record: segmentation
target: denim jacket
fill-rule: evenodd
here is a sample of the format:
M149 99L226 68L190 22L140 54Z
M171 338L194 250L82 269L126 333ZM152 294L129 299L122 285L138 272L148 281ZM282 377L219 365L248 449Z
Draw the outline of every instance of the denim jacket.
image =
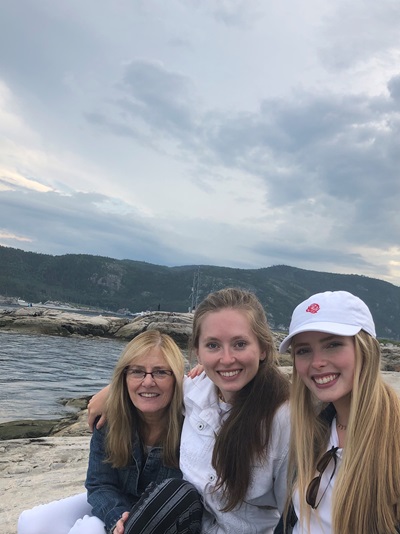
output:
M158 484L168 478L183 478L180 469L165 467L162 462L162 447L153 447L145 458L137 435L133 435L133 446L131 462L123 468L113 468L110 463L105 463L105 448L106 426L99 430L95 428L91 440L89 462L85 484L88 495L87 499L93 509L92 513L103 521L108 532L113 527L124 511L130 511L131 507L137 502L148 485L152 482Z

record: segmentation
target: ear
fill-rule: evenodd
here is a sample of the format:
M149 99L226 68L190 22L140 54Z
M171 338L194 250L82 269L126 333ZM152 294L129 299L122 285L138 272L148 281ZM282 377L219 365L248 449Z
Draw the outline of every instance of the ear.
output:
M260 357L260 361L264 361L265 360L267 355L265 350L261 352Z

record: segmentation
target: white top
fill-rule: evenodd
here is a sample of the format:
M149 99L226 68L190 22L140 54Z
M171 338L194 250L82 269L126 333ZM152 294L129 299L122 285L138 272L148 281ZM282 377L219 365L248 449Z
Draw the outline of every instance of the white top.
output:
M203 372L199 377L184 380L185 417L181 439L180 464L184 479L192 483L203 497L204 511L201 532L209 534L233 533L238 534L272 534L285 504L287 461L289 442L289 411L287 403L279 408L274 418L272 430L272 440L266 459L255 464L252 480L245 500L242 505L229 512L220 512L223 505L221 490L215 491L216 473L211 464L212 454L215 441L215 434L219 431L222 422L229 410L229 404L219 402L215 385Z
M337 463L335 474L330 481L334 465L333 459L321 477L320 490L322 492L327 488L325 493L321 501L316 510L311 509L310 520L310 529L308 530L306 521L301 522L298 520L293 530L293 534L332 534L332 528L331 505L335 479L339 469L342 458L343 449L339 448L336 453ZM336 418L332 420L330 440L327 450L339 446L339 440L336 428ZM296 514L298 518L300 517L299 510L299 494L296 490L293 497L293 502Z

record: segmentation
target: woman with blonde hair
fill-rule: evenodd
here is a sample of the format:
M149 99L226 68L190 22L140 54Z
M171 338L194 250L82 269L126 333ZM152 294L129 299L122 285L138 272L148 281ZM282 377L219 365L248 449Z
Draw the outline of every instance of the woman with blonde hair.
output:
M104 529L110 534L121 534L125 533L146 534L165 532L174 526L174 532L188 532L186 527L189 520L193 533L200 531L202 509L197 492L191 485L182 480L182 474L179 468L179 445L183 419L182 384L184 372L184 359L178 347L170 337L155 330L149 330L137 336L127 345L115 367L108 399L107 424L100 429L95 429L91 441L86 484L87 494L78 495L27 510L20 515L17 534L104 534ZM180 511L182 519L178 525L175 517L168 512L172 504ZM166 508L161 522L156 518L162 507ZM153 499L153 490L157 486L157 499Z
M301 303L294 310L288 335L280 345L280 352L284 354L290 345L294 365L291 394L291 444L289 460L289 501L275 533L311 534L394 534L400 531L400 402L395 392L383 381L380 371L380 346L376 338L374 322L369 309L361 299L345 291L317 293Z

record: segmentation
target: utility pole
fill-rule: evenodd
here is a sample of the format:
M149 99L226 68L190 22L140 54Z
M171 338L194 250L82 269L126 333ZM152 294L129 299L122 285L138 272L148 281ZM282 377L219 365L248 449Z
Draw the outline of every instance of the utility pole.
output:
M200 276L200 266L199 266L193 277L193 282L191 294L191 306L189 310L191 312L192 312L197 308L199 296Z

